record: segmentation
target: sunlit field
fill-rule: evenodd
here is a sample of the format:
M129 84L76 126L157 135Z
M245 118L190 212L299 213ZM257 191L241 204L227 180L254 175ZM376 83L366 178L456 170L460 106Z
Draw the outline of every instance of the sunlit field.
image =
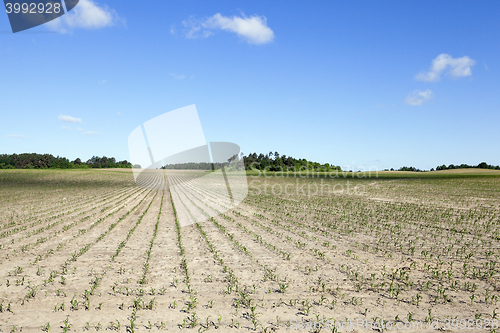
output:
M159 171L151 174L151 182L166 185L151 189L137 187L130 170L0 170L0 330L4 332L29 331L73 332L114 330L123 332L176 331L183 329L190 331L290 332L300 329L310 332L366 332L395 330L398 324L410 332L435 329L454 330L498 331L500 312L500 171L470 169L420 173L410 172L386 172L367 174L339 173L337 179L326 175L248 174L248 196L236 209L220 198L216 188L200 190L190 182L191 173ZM184 226L178 221L189 216L206 216L205 221ZM346 326L349 321L361 326Z

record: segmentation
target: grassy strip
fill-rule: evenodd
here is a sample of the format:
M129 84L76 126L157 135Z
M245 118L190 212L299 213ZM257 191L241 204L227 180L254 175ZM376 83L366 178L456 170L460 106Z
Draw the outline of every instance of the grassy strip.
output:
M307 170L294 172L266 171L246 171L246 175L253 178L260 177L283 178L328 179L356 179L360 180L389 179L405 179L409 178L420 179L441 179L466 178L489 177L500 177L500 171L488 169L454 169L451 170L415 172L407 171L376 171L378 170L360 172L342 171L322 172Z

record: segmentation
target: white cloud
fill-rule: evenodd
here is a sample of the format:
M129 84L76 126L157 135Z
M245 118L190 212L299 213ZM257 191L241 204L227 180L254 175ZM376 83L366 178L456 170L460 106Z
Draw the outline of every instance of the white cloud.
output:
M67 115L59 115L58 118L61 121L71 123L81 123L82 121L82 119L81 118L77 118Z
M18 135L10 134L5 137L10 138L19 138L23 139L27 138L23 135Z
M98 29L114 25L120 20L114 10L105 5L100 5L93 0L80 0L77 6L70 12L46 24L49 29L59 32L64 33L76 28L91 29Z
M426 102L434 96L433 92L428 89L424 91L415 91L408 95L405 101L408 105L418 106Z
M169 75L175 79L177 79L181 80L186 78L186 75L182 74L170 73Z
M184 29L184 34L186 38L205 38L210 36L213 35L213 32L209 30L206 30L204 26L204 21L197 20L193 18L188 19L190 20L186 20L182 22L183 27L184 25L185 31ZM171 28L171 33L175 35L177 31L173 28Z
M475 65L475 61L470 58L466 56L459 58L454 58L447 54L439 54L433 61L430 70L426 73L420 73L416 75L416 79L422 81L438 81L443 73L455 78L470 76L472 75L471 67Z
M92 135L96 135L100 133L99 132L93 131L86 131L81 133L84 135L90 135L88 136Z
M256 15L248 17L243 14L241 17L236 16L230 17L225 17L218 13L200 22L193 19L187 21L183 21L183 24L186 29L185 34L186 38L203 38L211 36L216 30L221 30L231 32L236 34L251 44L263 44L272 42L274 38L274 32L268 27L266 17ZM175 33L175 29L171 29L171 33Z

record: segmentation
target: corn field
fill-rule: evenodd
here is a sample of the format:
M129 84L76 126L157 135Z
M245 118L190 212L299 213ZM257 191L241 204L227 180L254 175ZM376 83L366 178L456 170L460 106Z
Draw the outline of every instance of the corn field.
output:
M248 176L248 194L241 204L234 206L213 187L201 187L192 173L177 171L150 172L151 188L138 187L129 171L107 170L34 171L28 170L5 170L0 173L0 332L36 331L71 332L108 330L126 332L173 331L193 331L292 332L299 326L309 332L328 332L353 331L337 327L315 327L311 323L324 321L337 322L359 319L381 324L465 320L473 322L476 330L497 332L500 311L500 176L389 179L273 177ZM373 331L362 326L357 332ZM347 191L348 186L359 191Z

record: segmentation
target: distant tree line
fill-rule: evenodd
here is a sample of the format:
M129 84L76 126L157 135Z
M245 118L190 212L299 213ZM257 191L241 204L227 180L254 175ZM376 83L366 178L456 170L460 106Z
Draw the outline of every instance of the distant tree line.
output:
M0 169L62 169L85 168L131 168L132 166L127 160L117 162L115 158L113 158L94 156L85 162L78 158L73 161L68 160L67 158L58 156L56 157L50 154L45 154L26 153L22 154L11 154L13 155L3 154L0 155Z
M500 166L498 166L490 165L485 162L482 162L477 165L476 166L472 165L463 164L457 165L450 164L449 166L444 165L436 167L436 170L442 170L457 169L474 168L487 169L500 170Z
M408 167L404 166L400 168L396 171L406 171L417 172L421 172L424 171L417 168L413 167ZM393 171L393 169L390 170Z
M296 159L290 156L281 155L277 152L270 152L267 154L262 154L252 153L247 156L241 155L236 155L232 157L225 163L187 163L171 164L163 166L162 169L179 169L202 170L216 170L222 168L223 166L238 170L241 165L241 157L243 160L246 170L288 171L298 171L302 170L331 172L336 170L341 171L341 166L330 165L329 163L321 164L316 162L312 162L305 159Z
M218 170L224 167L229 168L229 170L236 170L241 171L243 170L241 162L241 155L234 155L227 160L227 162L221 163L216 163L202 162L194 163L196 162L186 163L168 164L160 168L162 169L172 169L195 170Z
M126 160L121 161L117 161L113 156L109 158L105 156L101 157L97 156L93 156L91 159L87 160L84 164L90 167L95 168L132 168L132 164ZM76 159L73 163L75 163L75 164L79 162L81 163L80 159Z
M290 156L281 155L277 152L270 152L267 154L261 154L253 153L243 157L246 170L256 169L258 170L281 171L288 171L286 170L295 171L303 170L318 171L324 171L328 172L336 170L341 171L341 166L330 165L329 163L321 164L316 162L312 162L305 159L296 159Z
M463 164L457 165L451 164L448 166L444 165L438 166L434 169L435 168L431 168L430 171L435 171L457 169L461 169L474 168L485 169L500 170L500 166L498 166L490 165L485 162L482 162L477 165L471 165ZM406 171L419 172L426 171L413 167L408 167L404 166L400 168L396 171ZM390 171L395 171L391 167Z
M162 167L160 168L163 169L169 169L198 170L212 170L212 163L200 162L202 163L197 163L191 162L193 163L185 163L169 164ZM220 168L222 164L217 163L213 165L216 169Z

